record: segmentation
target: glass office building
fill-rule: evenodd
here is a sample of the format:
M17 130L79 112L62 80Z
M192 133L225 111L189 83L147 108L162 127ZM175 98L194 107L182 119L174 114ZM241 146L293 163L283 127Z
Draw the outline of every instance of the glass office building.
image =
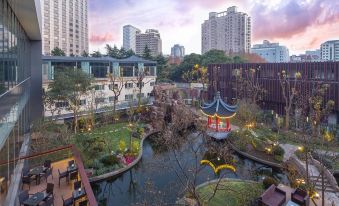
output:
M11 205L12 203L9 196L16 194L17 186L14 184L18 174L21 174L19 161L16 160L21 156L25 155L29 141L29 133L31 122L42 114L41 87L41 47L40 20L40 7L39 0L12 1L6 0L0 0L0 182L1 186L0 205Z

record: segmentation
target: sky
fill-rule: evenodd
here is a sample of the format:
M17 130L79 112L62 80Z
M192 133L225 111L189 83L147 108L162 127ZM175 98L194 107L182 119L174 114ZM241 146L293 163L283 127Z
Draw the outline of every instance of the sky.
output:
M186 54L195 53L201 54L201 24L208 19L209 12L219 12L226 11L229 6L237 6L239 11L248 13L252 20L252 44L260 43L264 40L268 40L272 42L277 42L288 47L291 54L301 54L307 50L320 49L320 44L328 40L339 39L339 0L89 0L89 29L90 51L98 50L104 53L106 44L122 46L122 26L129 24L141 29L144 33L146 29L155 29L159 30L161 37L163 54L170 54L171 47L175 44L180 44L185 46Z

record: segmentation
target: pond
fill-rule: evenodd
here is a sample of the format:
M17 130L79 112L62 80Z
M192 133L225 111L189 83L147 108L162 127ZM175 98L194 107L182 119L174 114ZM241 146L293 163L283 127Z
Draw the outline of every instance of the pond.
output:
M201 145L203 138L196 134L192 134L187 137L190 141L185 141L178 150L175 155L173 151L157 150L158 146L154 144L151 137L144 142L143 149L144 149L142 159L135 167L121 175L104 181L92 184L93 190L99 205L116 206L139 205L147 203L147 205L173 205L176 201L184 196L184 184L181 183L185 181L184 174L191 178L192 174L190 170L196 162L196 159L191 151L192 145ZM287 177L280 171L276 171L263 165L241 157L234 155L236 162L236 173L229 170L221 170L217 176L210 166L202 166L198 174L197 183L198 184L220 177L234 178L252 180L258 180L263 177L262 171L264 170L280 180L284 183L288 184ZM197 154L199 162L204 154L201 152ZM181 167L185 172L182 172Z

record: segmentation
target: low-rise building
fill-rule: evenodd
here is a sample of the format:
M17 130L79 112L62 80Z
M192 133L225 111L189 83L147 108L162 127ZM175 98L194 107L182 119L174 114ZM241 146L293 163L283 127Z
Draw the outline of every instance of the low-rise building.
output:
M83 112L93 109L98 112L103 108L112 107L115 98L114 93L112 90L113 87L120 87L123 83L123 87L117 101L117 109L127 108L130 103L138 99L139 91L140 74L141 72L146 75L142 79L142 88L141 99L148 102L154 87L156 79L156 62L147 60L134 56L124 59L116 59L108 57L95 58L89 57L67 57L43 56L43 63L42 73L43 79L43 88L47 92L49 84L53 81L55 72L58 70L66 68L78 68L89 74L94 78L93 85L93 89L81 98L81 104L80 111ZM59 118L62 119L72 117L73 113L67 109L68 102L57 102L53 108L53 110L58 107ZM120 78L116 78L115 85L113 85L108 76L109 73L116 74ZM50 117L53 113L45 107L45 116Z
M269 41L265 40L264 39L263 44L258 44L254 45L251 49L251 53L257 54L258 55L264 59L265 59L266 62L271 63L289 62L289 51L287 47L279 45L279 43L270 43Z

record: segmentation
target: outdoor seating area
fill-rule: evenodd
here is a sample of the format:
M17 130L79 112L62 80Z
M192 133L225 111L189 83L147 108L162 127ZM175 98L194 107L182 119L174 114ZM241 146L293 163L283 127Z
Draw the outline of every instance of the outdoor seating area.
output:
M306 191L303 190L298 188L296 189L291 188L287 186L280 184L276 186L272 184L260 197L258 201L258 205L261 206L310 206L317 205L313 203L315 202L310 201L310 198Z
M41 166L31 167L33 168L26 167L23 169L22 176L22 182L21 191L18 197L20 205L29 206L47 206L52 205L75 206L84 206L89 204L86 195L86 191L81 181L77 165L74 159L67 159L53 163L49 160L46 160Z

